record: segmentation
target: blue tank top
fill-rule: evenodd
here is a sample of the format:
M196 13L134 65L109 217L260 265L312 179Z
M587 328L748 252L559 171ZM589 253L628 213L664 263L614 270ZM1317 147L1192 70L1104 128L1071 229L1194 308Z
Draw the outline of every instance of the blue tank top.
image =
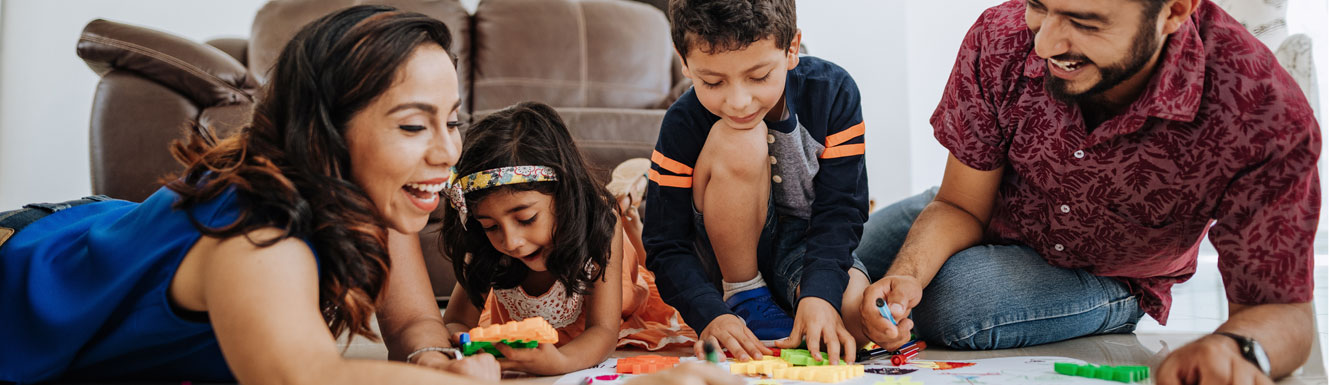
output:
M220 351L213 329L204 317L184 317L170 302L167 289L182 259L201 236L185 211L171 208L180 196L163 187L142 203L109 201L87 204L58 211L29 225L0 247L0 382L31 383L58 379L235 381ZM241 207L232 188L217 198L189 209L201 224L215 228L233 223Z

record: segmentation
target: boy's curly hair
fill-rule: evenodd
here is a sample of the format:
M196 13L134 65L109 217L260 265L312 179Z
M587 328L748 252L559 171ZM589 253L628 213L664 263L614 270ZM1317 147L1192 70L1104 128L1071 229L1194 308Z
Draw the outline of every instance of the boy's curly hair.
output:
M710 54L743 49L754 42L773 36L777 48L783 50L789 46L797 31L796 23L795 0L670 0L668 10L671 27L671 34L676 50L685 60L691 48L696 47L703 53Z

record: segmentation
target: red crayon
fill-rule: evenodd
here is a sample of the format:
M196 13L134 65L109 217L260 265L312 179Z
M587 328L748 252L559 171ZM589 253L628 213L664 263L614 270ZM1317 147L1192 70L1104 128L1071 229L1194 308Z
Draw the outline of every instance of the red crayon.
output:
M899 366L905 364L919 354L918 349L913 351L893 356L891 359L892 365Z

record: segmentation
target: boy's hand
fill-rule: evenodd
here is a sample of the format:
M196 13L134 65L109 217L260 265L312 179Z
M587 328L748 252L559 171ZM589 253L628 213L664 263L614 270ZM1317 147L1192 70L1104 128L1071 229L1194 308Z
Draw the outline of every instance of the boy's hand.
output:
M759 359L764 355L772 355L770 349L766 348L756 336L747 327L743 320L734 314L725 314L716 318L705 327L694 346L695 356L700 359L705 360L704 346L705 342L709 341L716 346L728 351L736 360L745 361Z
M822 360L821 347L825 343L828 356L832 364L839 364L843 358L844 362L850 363L855 362L856 345L854 337L849 333L840 317L840 313L829 303L819 298L808 297L799 301L794 320L794 325L791 335L785 339L777 341L777 346L783 349L790 348L798 348L802 340L806 342L808 352L818 361Z
M514 370L539 375L554 375L568 372L568 357L561 352L551 343L539 343L536 348L514 348L505 344L497 343L493 346L505 357L498 362L503 370Z
M913 321L908 316L913 308L917 306L922 296L922 288L917 279L911 276L901 275L888 275L866 288L860 308L860 315L867 337L886 349L896 349L910 340L910 331L913 327ZM876 302L879 298L885 299L891 314L898 324L894 325L881 315Z
M415 364L445 371L484 381L499 382L501 372L499 362L491 355L486 353L478 354L458 360L453 360L438 352L428 352L420 355Z

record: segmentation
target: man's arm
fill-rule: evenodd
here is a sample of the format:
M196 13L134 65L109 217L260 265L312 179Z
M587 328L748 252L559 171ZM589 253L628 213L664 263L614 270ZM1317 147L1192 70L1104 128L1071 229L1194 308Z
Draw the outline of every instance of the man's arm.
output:
M951 256L960 251L979 243L991 216L992 208L1003 173L1003 168L989 171L978 170L963 163L954 156L949 155L942 184L933 202L929 203L914 222L895 260L884 276L865 291L860 311L867 336L885 347L895 347L907 342L913 323L907 316L912 308L917 306L922 296L922 291ZM894 326L879 315L875 301L879 298L886 298L895 319L900 321Z
M1309 302L1304 303L1248 305L1229 303L1229 319L1216 330L1255 339L1268 356L1271 371L1269 379L1253 364L1244 358L1235 339L1219 334L1208 335L1186 345L1170 354L1161 364L1156 375L1159 384L1164 385L1209 381L1229 383L1270 383L1271 379L1277 379L1288 375L1305 363L1308 358L1315 335L1313 305Z

